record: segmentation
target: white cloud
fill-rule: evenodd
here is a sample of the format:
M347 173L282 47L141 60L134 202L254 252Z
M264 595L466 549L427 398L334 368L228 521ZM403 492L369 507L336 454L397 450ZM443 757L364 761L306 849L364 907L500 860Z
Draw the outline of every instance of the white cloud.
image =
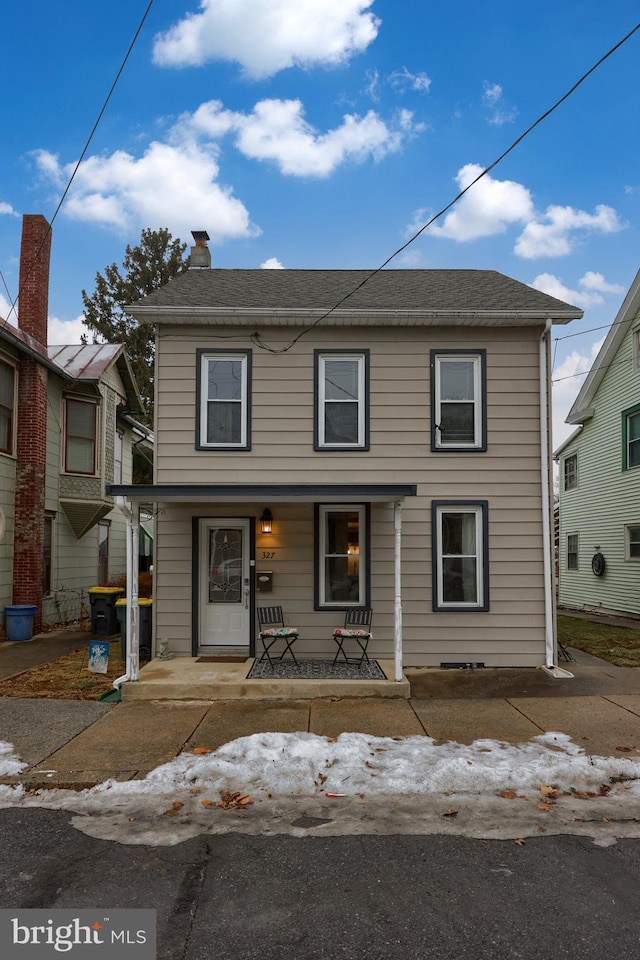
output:
M271 257L264 261L260 266L261 269L284 269L283 265L276 257Z
M232 195L232 190L216 182L218 170L216 149L210 145L201 145L192 140L181 144L152 143L139 159L121 150L107 156L92 156L83 162L76 175L65 206L66 215L77 220L92 222L123 231L143 227L168 227L175 237L186 236L194 224L206 222L213 240L253 236L260 232L250 221L248 212L243 203ZM47 179L58 185L66 181L74 164L61 165L56 155L42 150L34 154L39 170Z
M388 80L392 87L401 91L407 89L417 92L428 93L432 82L426 73L422 72L415 74L411 73L404 65L401 70L395 71L389 75Z
M464 242L505 232L511 223L526 223L534 216L534 207L530 191L519 183L507 180L503 181L497 180L486 174L482 179L478 181L447 215L441 225L435 223L430 229L430 234ZM484 169L478 164L466 164L458 173L456 180L461 190L468 186Z
M559 365L555 366L552 372L552 439L554 449L561 445L576 429L575 425L569 425L564 422L602 345L605 338L601 338L592 344L588 354L583 354L576 350L572 351Z
M572 289L564 285L562 281L554 275L549 273L540 274L531 282L530 286L559 299L585 309L605 303L602 293L623 293L625 288L619 285L608 283L602 274L588 271L583 277L578 280L578 289Z
M15 313L12 309L10 302L0 293L0 320L5 320L15 326L17 325L17 319Z
M346 62L353 56L365 50L376 37L381 21L368 10L373 0L280 0L200 0L200 12L187 15L165 32L156 36L153 54L155 64L175 67L201 65L213 60L235 61L241 64L246 75L254 79L265 78L291 66L335 65Z
M489 123L500 126L504 124L513 122L518 114L517 108L511 107L507 107L504 102L503 89L500 84L484 81L483 86L483 103L490 110L490 114L488 118Z
M372 110L363 117L349 114L344 115L342 125L325 133L320 133L305 120L302 101L268 99L257 102L250 114L226 110L220 101L210 101L201 105L194 114L182 116L177 128L180 136L191 135L219 138L228 133L233 133L235 146L247 157L275 162L283 174L298 176L326 177L344 162L362 162L369 158L379 160L386 155L399 150L405 140L421 131L424 126L413 123L413 114L406 110L399 111L392 125L388 125Z
M622 229L623 225L614 209L602 204L597 206L593 214L567 206L552 205L548 207L545 213L534 218L527 224L523 232L516 242L515 253L522 258L531 259L546 256L564 256L571 252L576 242L576 234L580 237L587 233L613 233Z
M13 216L18 217L19 215L13 208L10 204L2 201L0 201L0 215L9 215Z
M84 317L82 314L73 320L65 321L55 317L48 317L48 343L51 345L64 345L79 344L83 335L88 337L90 343L93 340L92 335L84 323Z

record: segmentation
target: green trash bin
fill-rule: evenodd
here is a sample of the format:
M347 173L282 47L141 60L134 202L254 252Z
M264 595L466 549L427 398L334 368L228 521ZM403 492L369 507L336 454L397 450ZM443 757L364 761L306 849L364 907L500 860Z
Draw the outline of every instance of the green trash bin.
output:
M109 587L95 586L88 589L91 608L91 631L93 635L106 636L117 634L118 630L118 624L115 606L117 600L125 592L119 587Z
M152 598L138 598L139 614L139 659L144 662L152 659ZM119 598L115 603L117 619L120 627L121 645L121 657L126 660L127 650L127 598Z

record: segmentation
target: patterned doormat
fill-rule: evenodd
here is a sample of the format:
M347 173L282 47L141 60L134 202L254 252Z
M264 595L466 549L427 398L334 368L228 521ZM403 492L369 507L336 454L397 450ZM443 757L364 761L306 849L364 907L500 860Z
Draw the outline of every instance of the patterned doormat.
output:
M364 662L360 667L357 662L353 663L338 662L334 667L332 660L299 660L297 664L291 658L284 661L275 660L272 666L266 659L261 662L255 661L247 675L247 679L307 679L311 680L324 679L352 680L373 679L385 680L386 676L377 661Z

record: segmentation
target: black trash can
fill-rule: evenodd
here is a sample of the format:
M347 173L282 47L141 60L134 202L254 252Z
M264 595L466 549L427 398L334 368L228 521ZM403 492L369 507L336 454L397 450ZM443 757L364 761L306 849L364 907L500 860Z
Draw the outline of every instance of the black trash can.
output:
M139 661L147 661L152 659L152 598L139 598L138 602L139 614ZM120 629L121 643L121 657L126 660L127 650L127 598L116 599L116 614Z
M91 608L91 631L93 635L109 636L118 633L118 624L115 605L117 600L124 593L123 588L94 586L88 589Z

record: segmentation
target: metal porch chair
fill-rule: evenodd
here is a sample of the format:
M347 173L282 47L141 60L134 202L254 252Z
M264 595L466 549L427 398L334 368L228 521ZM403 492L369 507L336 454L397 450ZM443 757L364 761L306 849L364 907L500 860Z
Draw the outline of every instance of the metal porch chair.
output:
M274 659L281 661L288 652L296 664L297 662L292 647L299 635L298 629L284 626L284 620L281 606L257 607L257 614L259 629L259 638L262 644L263 650L258 662L267 659L272 667ZM286 646L279 656L275 656L270 653L272 648L281 638Z
M373 611L370 607L363 609L348 609L345 614L344 626L333 631L333 639L339 646L333 662L334 667L342 653L345 663L357 663L360 668L363 662L370 662L367 651L368 643L372 639L371 626ZM360 651L355 657L349 657L343 646L347 640L354 640Z

